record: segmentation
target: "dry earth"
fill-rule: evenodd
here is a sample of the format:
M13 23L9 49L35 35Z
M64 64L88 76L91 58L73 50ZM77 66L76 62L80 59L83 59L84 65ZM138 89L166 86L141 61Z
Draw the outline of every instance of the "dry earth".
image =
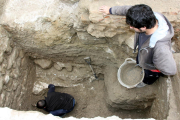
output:
M76 100L76 105L74 109L71 113L69 113L64 117L74 116L72 117L81 118L83 117L88 118L93 118L98 116L105 117L111 116L115 115L120 117L121 118L148 118L148 114L149 110L134 110L130 111L122 110L115 110L108 106L106 102L106 91L104 83L104 80L95 80L92 82L91 82L87 80L83 82L82 85L68 88L58 87L56 87L56 91L59 92L69 93L69 94L73 95ZM26 100L22 106L24 106L25 107L21 109L27 111L31 110L40 111L46 114L48 113L43 110L37 109L37 108L32 106L31 104L33 104L37 102L37 100L44 99L44 96L46 96L48 89L46 89L39 94L41 95L35 95L31 93L29 93L29 96L27 96Z

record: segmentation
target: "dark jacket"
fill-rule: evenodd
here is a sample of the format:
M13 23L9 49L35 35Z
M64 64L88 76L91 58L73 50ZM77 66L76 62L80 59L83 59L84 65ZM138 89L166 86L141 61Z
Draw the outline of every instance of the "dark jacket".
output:
M66 93L55 92L53 88L54 86L52 88L52 85L50 89L49 87L49 90L47 94L47 97L45 97L46 105L46 110L49 111L60 110L58 109L71 110L69 109L73 108L73 102L74 98L70 95Z

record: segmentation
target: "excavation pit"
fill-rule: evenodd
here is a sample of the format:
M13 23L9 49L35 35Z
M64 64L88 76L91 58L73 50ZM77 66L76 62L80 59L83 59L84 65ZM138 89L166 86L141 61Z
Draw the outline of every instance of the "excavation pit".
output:
M175 117L178 118L179 108L178 104L180 100L179 74L169 77L162 77L152 85L141 88L136 88L128 89L119 84L117 76L118 69L125 59L130 57L135 59L137 54L133 54L133 44L134 32L130 31L124 16L117 16L109 15L105 16L98 12L100 6L105 4L110 6L130 4L131 5L144 2L153 8L157 12L163 13L169 20L174 28L174 34L172 47L176 52L174 56L179 69L179 36L180 32L179 15L179 0L167 2L157 1L147 1L139 0L135 1L117 0L110 1L106 0L101 1L95 0L25 0L2 0L0 11L0 43L1 47L0 52L0 107L8 107L12 109L24 111L39 111L45 114L49 114L44 111L36 108L31 105L37 102L37 100L42 99L46 96L48 83L56 85L56 91L72 94L75 98L77 103L75 109L65 117L73 116L77 118L83 118L81 117L91 118L99 116L103 117L107 117L115 115L121 118L144 118L153 118L161 120ZM84 60L88 55L92 60L92 66L94 71L98 77L96 80L90 68ZM160 4L164 7L159 7Z

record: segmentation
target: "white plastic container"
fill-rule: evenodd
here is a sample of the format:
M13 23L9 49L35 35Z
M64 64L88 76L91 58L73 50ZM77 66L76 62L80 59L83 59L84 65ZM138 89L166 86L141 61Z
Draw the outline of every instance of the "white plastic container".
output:
M121 85L127 88L133 88L137 86L137 85L143 81L144 75L144 70L136 64L136 61L131 58L127 58L124 63L120 66L118 70L117 75L118 80Z

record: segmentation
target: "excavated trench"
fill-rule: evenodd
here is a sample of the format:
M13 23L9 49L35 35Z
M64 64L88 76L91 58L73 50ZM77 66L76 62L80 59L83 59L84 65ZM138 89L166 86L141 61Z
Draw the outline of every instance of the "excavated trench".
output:
M105 3L114 6L115 4L122 5L128 1L115 1L113 2L106 0L102 1L94 0L79 0L69 1L53 0L49 1L45 0L33 0L29 1L17 0L12 1L8 0L2 0L0 12L0 51L0 107L8 107L12 109L24 111L39 111L48 114L48 113L33 106L39 99L43 99L46 95L48 90L47 88L48 84L55 84L57 92L63 92L71 94L76 99L76 105L73 111L67 114L66 117L73 116L77 118L91 118L99 116L106 117L115 115L121 118L130 118L134 119L139 118L153 118L161 120L167 118L170 110L170 93L172 93L171 82L177 87L173 89L179 91L179 84L176 84L178 77L173 81L166 77L162 77L152 85L141 88L136 88L128 89L119 84L117 77L117 73L119 66L123 63L126 58L135 58L137 54L133 54L133 42L134 34L125 23L125 17L119 16L104 16L98 12L98 8ZM175 32L173 39L173 47L177 53L179 52L179 39L180 29L179 22L174 21L179 15L179 11L175 9L176 1L172 1L171 4L173 12L166 12L166 8L169 4L164 8L157 8L171 19ZM84 59L86 57L91 57L92 63L92 67L98 78L95 78L91 69ZM155 7L159 4L157 0L153 3L147 1L147 4ZM143 3L139 0L131 3L138 2ZM176 55L176 59L178 59L179 55Z
M42 59L35 57L33 53L26 52L15 43L11 43L11 50L6 49L1 67L2 74L5 76L4 81L2 84L1 93L1 107L8 107L16 110L31 111L39 111L48 114L48 113L44 111L32 106L32 104L35 104L38 100L43 99L46 95L48 90L47 88L48 84L54 84L56 87L56 91L60 92L64 92L73 95L76 100L76 106L73 111L65 117L73 116L77 118L83 118L81 117L89 118L98 117L96 116L106 117L115 115L121 118L148 118L159 117L164 118L168 115L164 113L168 111L167 99L166 92L167 90L163 81L157 82L153 87L149 87L137 89L127 89L121 86L118 81L116 76L118 67L110 65L108 66L98 66L93 64L93 57L92 60L92 67L99 78L96 80L88 64L84 60L84 64L70 63L66 63L55 61L48 59ZM161 84L161 89L157 94L157 87ZM156 95L162 95L156 100ZM149 92L148 95L144 90ZM163 113L160 111L163 109Z
M48 84L54 84L56 87L56 91L68 93L72 95L76 100L76 106L72 112L66 115L69 116L73 116L79 118L85 117L86 118L91 118L99 116L106 117L115 115L121 118L155 118L162 119L167 118L169 107L169 89L170 83L167 77L162 78L153 85L142 88L127 89L120 84L117 79L117 73L119 66L123 63L125 58L129 57L133 57L136 55L127 54L131 49L126 45L118 46L110 44L108 47L119 50L119 60L118 62L111 58L107 58L111 56L109 53L105 53L99 49L94 49L93 46L87 49L81 49L81 55L69 54L67 53L73 52L80 49L77 47L58 54L49 54L53 51L42 52L37 49L30 49L15 40L17 39L8 37L9 34L2 26L0 30L3 35L1 42L1 47L2 45L1 54L2 56L0 62L1 64L0 69L1 73L0 90L1 94L0 99L0 107L8 107L16 110L31 111L29 110L40 111L47 114L45 111L38 109L31 104L35 104L39 99L43 99L48 90L47 88ZM92 67L98 78L96 80L90 67L85 61L86 54L90 55L92 62ZM99 54L94 54L94 52L99 52Z
M78 118L83 118L81 117L89 118L93 118L98 116L105 117L111 116L115 115L120 117L121 118L148 118L151 116L148 114L150 111L150 107L146 108L147 109L126 110L115 108L114 108L106 102L108 98L107 91L104 79L104 72L103 74L104 67L100 67L98 66L92 65L92 67L97 74L98 78L96 80L89 66L86 62L83 64L64 63L56 62L50 63L44 62L43 62L42 58L41 61L37 62L38 61L31 58L27 64L29 64L28 66L30 67L29 72L29 77L26 82L27 82L27 93L24 94L24 99L21 104L21 106L19 110L29 111L30 110L36 111L40 111L46 114L49 114L43 110L37 109L38 108L32 106L32 104L35 104L38 100L43 99L45 95L46 96L48 89L47 90L47 85L51 83L55 84L57 93L58 92L63 92L71 94L76 100L76 106L72 112L66 115L68 116L72 116ZM56 63L58 63L58 65L63 68L57 68ZM39 65L41 65L46 66L46 63L48 67L41 68L43 67Z

